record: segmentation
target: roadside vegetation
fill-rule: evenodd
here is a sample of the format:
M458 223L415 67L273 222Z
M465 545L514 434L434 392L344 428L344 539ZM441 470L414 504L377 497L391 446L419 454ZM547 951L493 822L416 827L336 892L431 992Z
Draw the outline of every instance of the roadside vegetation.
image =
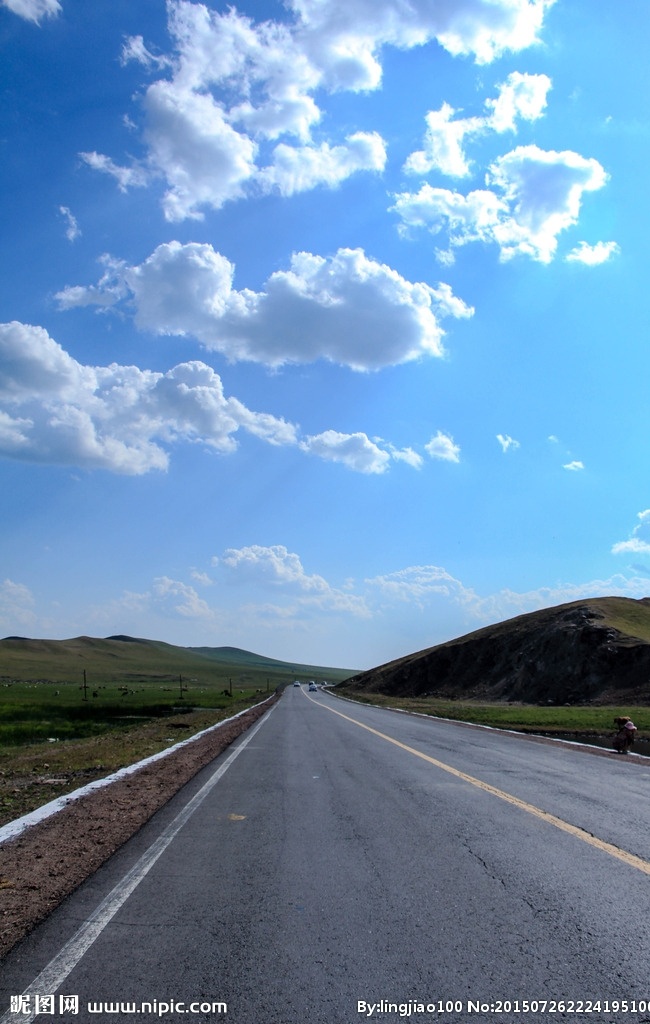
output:
M615 730L613 718L624 714L631 717L638 729L638 740L650 740L650 706L575 706L541 706L519 703L486 703L425 697L398 697L365 691L361 694L358 690L348 693L342 685L336 692L357 702L401 709L443 718L523 732L548 735L571 735L588 742L590 737L614 735Z

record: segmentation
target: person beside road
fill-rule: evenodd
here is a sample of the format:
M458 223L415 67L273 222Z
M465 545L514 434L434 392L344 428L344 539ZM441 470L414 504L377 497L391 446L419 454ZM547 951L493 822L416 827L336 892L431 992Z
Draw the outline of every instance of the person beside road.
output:
M634 742L635 734L637 730L631 719L627 716L617 716L614 721L618 729L613 741L613 745L617 753L626 755Z

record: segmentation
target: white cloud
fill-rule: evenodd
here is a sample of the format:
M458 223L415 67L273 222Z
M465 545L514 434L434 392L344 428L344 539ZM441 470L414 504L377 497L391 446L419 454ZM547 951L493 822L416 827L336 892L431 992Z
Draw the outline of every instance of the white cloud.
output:
M62 9L59 0L0 0L0 3L9 10L23 18L38 24L43 18L56 16L61 13Z
M187 218L201 219L200 207L205 205L218 209L228 200L239 198L244 195L244 185L254 174L257 148L254 142L244 134L236 131L228 121L221 105L211 95L187 89L175 82L159 81L148 88L145 100L147 123L146 137L151 165L165 177L169 186L163 200L164 216L170 221L180 221Z
M322 576L314 575L310 576L306 574L299 556L282 545L266 546L252 545L238 549L228 548L220 558L213 559L213 564L225 565L230 571L230 579L240 582L262 583L276 587L287 587L294 588L298 591L325 591L330 588Z
M368 610L365 599L361 596L356 596L332 586L323 576L306 574L299 555L290 551L283 545L266 546L252 545L239 549L227 549L221 557L213 559L213 565L225 567L227 582L243 586L253 587L256 593L268 590L285 595L292 599L295 604L288 606L272 606L276 615L296 617L307 609L329 612L349 613L361 617L368 617ZM253 605L248 613L259 614L262 610L261 605ZM267 605L264 610L267 615L270 609Z
M607 262L611 257L620 253L620 248L616 242L604 242L600 241L592 246L582 240L576 247L569 252L565 258L569 262L578 262L590 266L595 266Z
M626 541L620 542L613 545L612 550L613 554L629 553L640 554L650 554L650 542L637 537L634 537Z
M322 143L319 147L309 146L298 147L281 144L274 149L272 165L260 171L258 180L264 189L270 191L275 188L283 195L287 196L323 185L333 188L357 171L383 171L386 160L386 150L384 142L378 134L358 132L348 137L345 144L332 147L327 143Z
M98 286L65 288L57 297L62 309L94 303L110 305L126 294L133 301L137 326L157 334L192 335L208 349L220 351L231 361L248 360L274 366L324 359L359 370L373 370L427 356L441 356L443 331L438 321L442 316L469 317L474 312L443 283L435 289L426 284L409 282L393 269L368 258L362 250L341 249L330 259L303 252L292 255L290 270L272 273L263 292L233 289L234 266L208 244L171 242L160 246L138 267L127 267L115 261L105 260L108 268Z
M492 131L496 132L515 131L518 117L532 122L541 116L546 105L547 93L551 86L551 80L545 75L533 75L514 72L500 85L498 98L486 100L487 115L453 119L457 111L446 102L439 110L429 112L425 118L427 126L424 141L424 148L411 154L405 164L405 171L423 176L434 170L453 177L466 177L472 168L464 150L465 140L475 136L480 136Z
M453 438L438 430L436 435L425 445L425 449L432 458L458 463L460 460L460 447L454 443Z
M366 584L379 593L383 599L390 599L402 602L409 602L421 607L433 596L450 597L463 600L467 593L463 585L442 567L431 565L411 566L398 571L366 580Z
M497 439L504 453L511 449L516 449L520 447L520 443L508 435L498 434Z
M164 575L154 580L152 591L153 600L161 607L167 604L174 613L188 619L212 621L216 612L202 599L194 588L180 581L174 580Z
M8 578L0 583L0 629L4 633L10 632L14 634L19 631L28 631L35 625L37 618L35 611L35 599L29 588L23 584L14 582Z
M434 169L448 176L463 177L470 173L470 167L463 148L465 137L482 133L485 129L485 119L479 117L451 120L456 112L449 104L444 103L440 110L428 112L425 119L427 126L423 150L410 154L404 168L408 173L424 175Z
M407 4L399 4L393 0L351 0L342 7L338 0L292 0L291 7L299 14L302 25L301 36L315 63L326 71L326 80L332 88L374 88L382 71L378 65L380 47L387 44L406 49L435 39L453 55L473 56L479 63L488 63L507 50L515 51L529 46L537 40L545 12L552 4L543 0L458 0L453 5L414 0Z
M410 447L399 451L388 443L382 448L364 433L347 434L332 430L301 438L298 426L271 414L250 410L238 398L226 396L220 376L201 360L182 363L163 373L122 365L88 366L78 363L41 328L16 322L0 325L0 455L31 461L104 469L117 473L136 475L168 468L170 448L181 443L198 443L224 456L237 450L237 432L245 432L272 446L288 446L364 474L385 473L393 459L418 467L423 460Z
M511 73L506 81L499 86L499 94L496 99L489 99L485 105L492 112L487 119L488 127L497 132L514 131L518 117L528 121L533 121L541 117L546 107L548 91L551 87L551 81L546 75L515 72Z
M508 205L493 192L488 190L473 190L466 195L446 189L433 187L426 182L417 193L401 193L394 197L396 201L392 209L401 217L404 229L427 229L435 235L447 227L449 234L449 243L453 248L473 241L494 242L499 223L508 217Z
M650 508L637 514L638 523L633 530L629 540L618 542L612 546L612 554L650 554Z
M489 168L486 182L496 189L476 190L465 195L424 184L417 194L403 193L396 196L393 210L400 215L404 228L426 228L435 234L447 228L451 247L479 241L498 244L501 260L520 254L548 264L555 254L558 235L577 222L584 193L602 188L608 179L600 163L570 151L546 151L532 145L520 147L496 159Z
M424 461L422 456L410 447L403 449L397 449L390 445L389 447L390 455L394 460L403 462L409 465L413 468L418 469L422 468Z
M510 208L510 219L497 227L496 237L504 258L521 252L543 262L550 262L555 252L558 234L577 222L584 192L597 190L603 187L608 178L601 165L595 159L587 159L571 151L558 152L541 150L537 145L518 148L495 161L490 168L489 181L501 190Z
M316 185L337 183L359 170L376 170L382 167L384 144L367 132L356 132L345 141L324 137L314 146L311 131L324 120L320 106L330 92L373 90L381 85L383 48L388 45L405 49L436 40L453 55L472 56L480 63L489 62L505 52L521 50L536 41L551 0L459 0L453 5L413 0L407 4L392 0L355 0L342 6L338 0L293 0L287 21L257 23L232 8L223 13L186 0L169 0L168 23L172 53L154 57L141 36L130 37L123 48L122 61L135 60L148 70L171 67L171 76L152 83L143 94L144 141L148 151L146 162L150 175L162 175L169 185L163 201L165 216L171 221L200 217L203 206L218 208L226 202L252 194L259 188L277 187L284 196ZM99 154L85 154L90 165L113 175L122 188L141 183L142 166L124 167ZM259 167L260 141L281 139L270 167Z
M66 221L66 238L71 242L75 241L81 235L81 231L79 227L76 219L68 207L64 206L60 206L59 211Z
M64 310L95 305L103 309L110 308L128 296L128 289L124 277L127 268L123 262L117 261L105 254L98 261L105 269L97 285L68 287L55 295L60 308Z
M341 463L357 472L368 474L381 474L387 470L390 462L390 454L380 448L363 433L345 434L332 429L316 435L308 437L299 444L303 451L316 455L324 460Z
M213 581L207 573L206 573L195 569L191 571L191 576L193 580L203 586L207 587L212 585Z
M131 61L139 63L148 68L162 68L169 67L172 63L170 59L163 56L157 56L150 52L146 46L142 35L127 37L123 46L121 56L121 63L126 64Z
M91 152L81 152L79 155L87 165L93 169L111 176L117 181L119 189L124 192L131 187L141 187L147 184L150 179L146 169L136 164L130 167L119 166L111 158L93 151Z
M474 618L488 622L498 622L517 615L570 602L597 597L614 596L622 596L637 599L648 596L648 579L640 577L628 578L617 574L606 580L595 580L582 583L561 583L554 587L543 587L523 593L507 590L503 590L491 595L480 597L470 590L463 590L461 597L463 604Z
M630 578L617 574L606 580L594 580L583 583L561 583L554 587L543 587L525 592L518 592L507 589L483 596L439 565L409 566L398 571L366 580L369 607L376 608L373 592L380 597L386 610L390 602L410 604L421 610L428 610L433 603L442 609L451 605L460 606L465 612L468 631L474 630L477 622L483 624L500 622L518 615L575 601L604 596L622 596L638 599L648 595L648 578L638 576ZM460 629L456 635L463 635Z
M562 467L565 469L574 472L578 472L584 470L584 465L582 461L577 460L573 460Z
M178 365L165 374L114 364L103 367L84 366L72 358L43 329L15 322L0 326L0 401L4 407L0 419L0 451L6 455L35 461L70 464L128 474L139 474L168 467L167 447L179 442L200 443L224 455L236 450L235 434L241 429L275 445L296 445L296 428L282 419L249 410L237 399L225 397L220 377L208 366L198 361Z

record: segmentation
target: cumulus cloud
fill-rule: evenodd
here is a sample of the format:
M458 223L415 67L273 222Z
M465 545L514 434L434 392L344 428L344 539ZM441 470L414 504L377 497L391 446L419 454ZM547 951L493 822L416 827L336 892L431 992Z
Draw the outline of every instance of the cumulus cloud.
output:
M0 0L0 3L6 8L26 20L39 24L43 18L56 16L61 13L62 9L59 0Z
M425 445L425 449L432 458L458 463L460 460L460 447L454 443L453 438L438 430L436 435Z
M358 472L369 474L380 474L386 471L390 462L390 453L381 449L363 433L346 434L333 430L328 430L317 435L307 437L300 445L303 451L319 456L323 460L341 463Z
M313 131L324 119L320 105L331 92L374 90L381 85L383 48L390 45L405 49L436 40L454 56L471 56L480 63L487 63L505 52L522 50L536 41L551 0L459 0L451 5L412 0L406 3L395 0L356 0L341 6L339 0L292 0L287 20L257 23L233 9L221 13L189 0L169 0L167 14L172 53L155 57L139 35L128 39L121 60L135 60L149 71L164 67L170 75L149 85L142 99L147 174L164 177L168 186L163 202L165 216L171 221L202 217L202 211L271 187L286 195L317 185L336 185L354 172L381 169L385 158L383 141L367 132L356 132L346 140L326 138L314 145ZM122 188L141 183L142 166L133 166L134 175L105 155L94 153L90 165L114 176ZM270 166L260 162L263 142L278 141ZM498 114L505 117L505 99ZM525 100L515 99L521 110Z
M165 575L154 580L152 591L154 599L158 605L169 604L175 614L187 619L198 619L210 622L214 617L214 611L205 600L201 598L193 587L180 581L174 580Z
M139 327L159 335L191 335L209 349L219 351L232 361L247 360L273 366L324 359L359 370L373 370L426 356L439 356L443 353L440 317L470 317L474 311L453 294L449 286L442 282L436 289L424 283L411 283L391 268L368 258L362 250L341 249L329 259L305 252L292 255L290 270L272 273L262 292L233 289L234 266L208 244L190 243L183 245L176 241L159 246L143 263L133 268L105 259L107 270L97 286L66 288L56 296L63 309L92 303L108 306L127 296Z
M326 461L339 463L361 474L384 473L395 460L419 469L423 460L411 447L399 450L387 442L373 441L364 433L347 434L332 430L302 437L298 426L269 413L253 411L235 397L226 396L220 376L211 367L198 360L178 364L165 373L143 370L135 366L86 366L74 360L43 328L15 322L0 325L0 455L30 461L99 468L118 473L135 475L168 468L171 448L182 443L196 443L224 456L237 451L237 434L242 431L273 447L288 446Z
M477 117L452 120L456 111L448 103L444 103L438 111L430 111L425 118L427 126L423 149L410 154L405 164L405 169L408 173L424 175L435 169L446 175L454 177L464 177L470 173L470 165L464 151L464 141L469 136L482 133L485 129L485 119Z
M584 465L582 461L578 460L572 460L572 461L564 465L563 468L569 471L574 472L579 472L584 470Z
M634 528L629 539L624 541L618 542L613 545L612 550L612 554L650 554L650 508L637 514L638 523Z
M584 193L602 188L607 180L607 175L597 160L585 158L571 151L556 152L542 150L535 145L520 147L498 159L491 166L488 180L501 190L510 211L510 220L498 226L496 238L505 257L519 252L527 254L543 262L550 262L555 252L559 233L577 222Z
M276 189L283 195L287 196L310 189L322 184L331 187L339 184L353 173L363 170L372 171L383 171L386 161L386 148L383 139L376 133L358 132L348 137L343 145L333 146L323 142L320 146L290 146L283 143L277 146L273 154L273 164L259 171L258 180L266 192Z
M300 16L299 34L314 63L321 68L330 87L364 89L376 87L381 75L380 48L388 44L406 49L435 39L454 56L471 56L480 63L487 63L507 51L516 51L529 46L537 40L545 13L552 3L545 0L460 0L452 5L416 0L399 4L393 0L350 0L343 9L337 0L292 0L291 6Z
M599 163L571 151L545 151L534 144L517 148L495 160L488 169L487 182L493 189L474 190L466 195L424 184L417 194L403 193L396 196L393 211L399 214L404 229L424 228L435 234L447 229L451 247L475 242L492 243L499 247L501 259L506 260L516 255L525 255L547 264L555 256L559 234L577 222L584 193L601 189L607 181L607 174Z
M551 79L546 75L515 72L510 74L505 82L499 86L499 93L497 97L486 101L486 106L490 112L486 119L487 127L497 132L515 131L518 118L531 122L542 116L547 104L547 95L551 87Z
M228 200L239 198L244 194L244 184L254 175L257 147L253 140L233 127L228 121L220 103L211 95L187 89L177 83L164 80L153 84L147 91L145 102L147 121L146 139L149 147L149 159L154 168L164 175L169 186L163 200L164 214L169 221L180 221L187 218L200 219L202 215L199 208L205 205L218 209Z
M454 576L443 567L432 565L406 567L398 571L366 580L368 605L376 609L375 595L380 598L385 608L393 604L407 603L420 610L429 609L434 602L439 609L453 605L465 611L469 629L475 629L477 622L482 624L499 622L515 616L569 602L603 596L624 596L636 599L648 596L648 576L637 576L630 578L617 574L605 580L598 579L580 583L561 583L554 587L542 587L523 592L504 589L491 594L481 595L470 585Z
M219 453L228 454L237 448L235 435L241 429L274 445L296 445L296 428L284 420L248 409L236 399L225 396L220 377L207 365L197 361L180 364L164 374L116 364L96 367L81 365L62 349L44 329L16 322L0 326L0 451L6 456L37 461L76 465L88 468L103 468L117 473L138 474L168 467L168 447L179 442L200 443Z
M222 556L213 559L213 565L226 569L226 581L232 584L251 587L260 592L267 590L287 596L296 602L293 608L285 608L285 612L295 614L298 608L306 608L347 613L367 618L368 611L365 599L332 586L323 576L306 573L299 556L282 545L265 546L252 545L237 549L227 549Z
M401 570L369 579L365 581L372 589L380 594L382 598L402 602L409 602L421 607L434 595L464 600L468 593L464 585L443 568L435 565L411 566ZM474 593L470 592L473 598Z
M389 451L392 459L403 462L416 469L420 469L424 463L424 458L410 447L403 449L397 449L389 444Z
M220 558L213 559L213 564L226 566L231 572L230 578L239 582L263 582L275 587L292 587L300 591L324 591L329 588L323 576L306 574L299 556L295 553L291 552L283 545L266 546L252 545L238 549L228 548Z
M620 253L620 248L617 243L612 241L606 242L599 241L594 246L582 241L566 255L567 262L576 262L584 264L588 266L596 266L606 262L613 256Z
M413 153L407 158L405 169L408 173L424 175L435 169L444 175L461 178L470 174L471 164L465 152L465 142L475 136L484 135L492 131L496 132L515 131L518 119L533 121L540 117L545 109L547 93L552 84L548 76L514 72L499 87L498 97L486 101L487 114L483 116L455 117L458 112L446 102L438 111L430 111L426 116L426 128L423 149Z

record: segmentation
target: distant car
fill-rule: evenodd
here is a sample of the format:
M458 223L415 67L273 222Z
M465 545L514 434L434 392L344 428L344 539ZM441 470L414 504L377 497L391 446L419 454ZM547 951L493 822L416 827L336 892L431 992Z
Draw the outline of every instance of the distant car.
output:
M300 682L296 680L293 684L294 687L298 687L300 686Z
M317 687L315 683L316 682L310 682L310 683L308 688L309 692L317 692Z

